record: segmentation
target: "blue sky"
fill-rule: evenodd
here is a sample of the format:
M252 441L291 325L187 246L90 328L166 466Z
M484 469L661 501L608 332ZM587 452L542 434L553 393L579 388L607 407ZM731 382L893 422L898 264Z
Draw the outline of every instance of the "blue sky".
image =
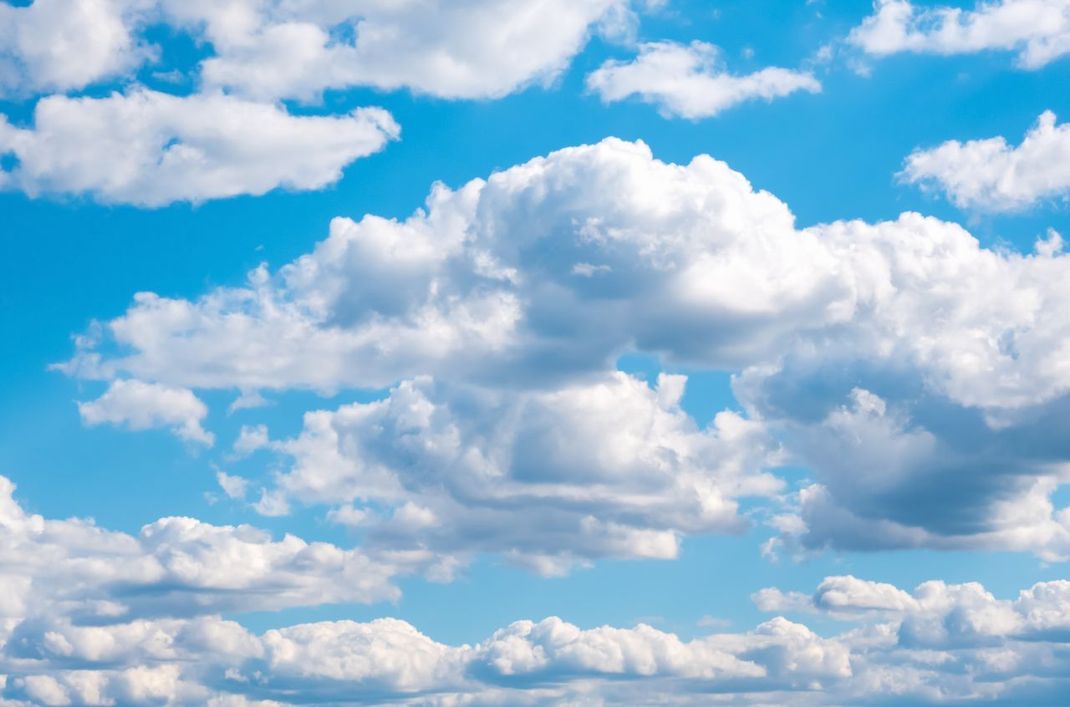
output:
M0 698L15 704L418 701L460 694L482 703L696 700L714 690L733 700L859 703L884 699L872 676L891 675L903 703L985 700L1059 702L1070 608L1064 410L1070 395L1067 268L1057 233L1070 233L1070 130L1059 121L1070 114L1070 6L1061 0L975 3L691 2L467 3L462 11L385 11L368 2L230 2L233 17L147 0L59 2L0 4L0 180L0 421L0 473L16 485L0 575L43 596L0 606ZM166 517L190 517L217 531L178 531L165 547L143 540L144 575L82 568L79 557L119 557L73 517L134 538ZM581 656L584 641L641 644L637 623L684 642L686 657L651 668ZM405 620L417 634L389 644L439 656L400 675L389 665L327 674L312 663L371 660L382 617ZM263 39L293 26L329 30L326 59L279 88L288 46ZM190 639L187 622L217 622L257 645L220 657ZM287 534L349 553L357 575L284 554ZM61 34L70 22L122 29L130 38L102 48ZM157 654L122 631L140 621L167 635L185 658ZM556 616L581 631L567 640L505 627ZM719 84L684 79L750 76L727 105L702 106ZM117 654L102 658L75 637L90 624L112 632ZM285 659L264 632L302 624L310 635ZM499 628L547 658L538 669L505 654ZM138 690L136 665L174 677L167 691ZM661 51L698 62L683 79L670 64L641 64ZM46 134L41 106L65 107L66 133ZM778 657L805 644L825 657L810 669ZM785 615L802 638L780 645L772 617ZM337 426L338 439L316 436L311 410ZM372 45L376 22L401 34L395 45ZM143 304L139 292L153 292L191 317ZM880 649L862 648L866 630L899 637ZM686 393L672 398L662 373L687 375ZM346 618L369 628L360 640L335 635ZM420 52L426 46L464 67L452 74ZM55 520L49 532L25 531L27 513ZM265 437L242 453L233 444L262 425ZM138 101L138 110L93 117L95 109ZM59 558L51 570L22 561L20 553ZM174 170L162 167L187 145L197 155ZM608 70L620 100L589 78ZM43 638L49 629L75 646L63 653ZM95 694L73 677L80 670L99 676ZM927 664L923 649L940 650L946 672ZM1031 615L1024 591L1053 604ZM87 607L102 600L123 607L115 616ZM230 410L240 393L264 403ZM215 661L236 671L224 678L205 667ZM432 184L450 190L429 206ZM993 668L997 647L1014 660ZM239 10L260 24L242 30ZM373 105L389 117L352 112ZM776 88L767 67L786 71ZM363 520L339 522L346 507Z

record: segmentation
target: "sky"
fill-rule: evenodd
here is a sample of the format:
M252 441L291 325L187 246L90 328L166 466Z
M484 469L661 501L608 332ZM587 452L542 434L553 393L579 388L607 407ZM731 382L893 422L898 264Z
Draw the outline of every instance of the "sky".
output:
M1070 221L1070 2L1063 0L916 1L710 0L12 0L0 1L0 689L0 705L579 704L1063 704L1070 700L1070 314L1070 258L1062 253Z

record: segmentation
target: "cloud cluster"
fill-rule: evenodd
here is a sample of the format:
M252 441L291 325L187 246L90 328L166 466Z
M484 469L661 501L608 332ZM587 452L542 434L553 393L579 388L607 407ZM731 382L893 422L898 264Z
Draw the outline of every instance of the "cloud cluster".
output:
M110 380L120 376L191 389L394 388L382 402L309 415L303 436L274 448L294 461L260 497L261 512L286 513L289 501L324 503L352 521L379 523L359 512L365 499L388 500L404 529L392 537L439 538L447 547L473 536L462 520L529 498L512 517L515 531L539 539L528 550L558 550L542 526L547 502L575 528L585 502L592 517L621 519L614 528L683 532L729 527L733 497L770 487L760 471L786 459L810 468L814 483L785 499L787 508L773 519L782 543L798 548L989 547L1034 551L1052 559L1070 555L1068 515L1049 500L1066 473L1070 450L1064 412L1070 403L1070 322L1060 304L1070 296L1070 264L1054 234L1031 255L988 249L957 225L910 213L885 223L839 222L798 229L787 206L720 162L701 155L685 166L662 163L642 144L610 139L596 145L568 148L453 189L436 185L425 208L403 221L334 219L328 239L277 272L258 267L243 287L216 289L193 301L140 293L125 314L105 324L103 341L88 341L63 368L73 375ZM720 418L713 431L688 430L664 385L655 392L612 372L618 357L632 350L656 356L662 364L735 371L734 392L748 414ZM755 429L782 442L785 456L764 454L776 445L724 444L729 429ZM585 419L612 419L615 408L661 424L646 431L615 423L603 429ZM641 556L671 556L669 536L645 536ZM657 492L639 515L621 498L642 488ZM594 443L567 433L581 423ZM540 469L524 468L522 457L540 460Z
M47 94L36 103L33 125L16 125L0 114L0 158L10 165L0 169L0 189L20 190L32 196L44 194L81 195L103 202L152 207L245 195L260 195L273 189L314 190L337 182L347 164L380 150L400 133L397 124L383 109L363 108L344 115L292 115L281 101L318 102L326 90L366 86L386 90L404 89L445 98L497 98L533 84L549 85L595 33L623 37L633 31L636 17L629 0L521 0L464 2L235 0L224 3L180 0L39 0L23 7L0 3L0 95L25 99ZM208 54L191 69L162 64L163 51L148 38L160 25L203 46ZM144 88L147 73L176 74L195 89L170 94ZM74 98L69 92L110 86L116 92L101 98L99 90Z
M451 645L435 641L405 621L385 617L365 623L344 620L299 624L256 633L218 614L223 610L246 611L318 601L369 600L367 567L341 577L331 559L337 549L265 541L249 529L213 528L196 540L173 537L166 543L112 533L75 521L46 520L26 513L12 500L6 479L0 522L6 592L0 605L0 692L7 705L130 704L278 705L323 703L356 704L389 702L542 704L569 701L628 703L701 703L718 694L737 703L880 704L891 698L916 705L982 698L1053 705L1066 695L1070 632L1070 582L1041 582L1021 591L1015 600L997 599L978 584L923 583L911 592L849 576L825 578L811 597L767 588L754 597L761 610L823 614L850 627L825 638L801 623L778 616L746 632L713 633L689 639L650 626L582 628L556 617L516 621L475 644ZM299 566L299 584L286 567Z
M38 0L25 7L0 5L0 90L35 92L77 90L107 79L131 75L140 65L152 63L160 52L143 35L152 25L163 23L210 47L210 55L196 68L206 88L225 88L248 98L267 100L289 98L312 100L326 90L366 85L387 89L403 88L446 98L499 97L532 83L551 81L597 30L610 35L626 32L634 21L628 0L545 0L535 3L519 0L470 2L351 0L344 2L273 0L234 0L226 3L180 0Z
M1065 198L1070 192L1070 123L1056 124L1056 115L1046 110L1017 146L1010 146L1003 137L966 141L951 140L933 148L916 150L908 156L900 177L908 182L936 188L943 192L958 206L983 211L1011 211L1025 208L1045 199Z
M0 476L0 579L5 589L0 600L0 642L10 642L19 622L63 615L87 624L114 622L137 618L179 616L237 610L268 610L328 603L381 601L399 596L390 579L397 573L418 568L414 561L395 563L321 542L309 543L289 534L277 541L268 533L249 526L215 526L188 517L165 517L143 527L137 536L98 528L90 520L50 520L24 510L13 498L14 485Z
M1022 590L1014 600L997 599L979 583L949 584L940 580L925 581L909 592L890 584L860 579L852 576L833 576L824 578L811 597L797 592L784 593L775 588L765 588L752 597L761 610L773 612L802 612L824 614L841 621L863 622L872 621L883 623L900 648L939 650L989 648L1013 641L1062 643L1070 639L1070 581L1058 580L1037 583Z
M445 98L498 98L530 84L551 82L586 43L594 28L614 33L630 12L628 0L519 0L463 2L350 2L346 3L242 2L239 11L213 9L210 4L166 0L163 4L176 21L201 31L216 52L202 64L205 85L224 87L246 96L263 99L290 98L313 100L325 90L365 85L388 90L403 88Z
M905 52L948 55L972 53L989 50L1017 51L1017 64L1023 69L1038 69L1070 53L1070 3L1065 0L997 0L990 2L977 2L973 10L947 6L920 7L907 0L877 0L874 13L851 32L848 41L875 57Z
M474 646L437 643L404 621L386 618L363 624L350 621L321 622L273 629L257 635L219 614L338 602L375 601L394 598L388 561L320 543L308 544L289 535L279 542L250 527L215 527L187 518L167 518L146 526L138 536L108 531L81 520L52 521L27 512L12 498L13 486L0 476L0 580L5 588L0 606L0 695L18 704L267 704L324 702L355 703L464 695L475 700L537 702L578 691L597 694L600 681L650 681L653 694L676 692L678 680L727 691L748 682L748 690L807 688L851 675L847 648L782 618L766 623L750 633L712 636L687 641L651 627L582 629L556 618L515 622Z
M587 87L607 103L620 101L632 96L657 106L663 114L691 119L710 117L741 103L757 99L769 101L798 91L817 92L821 90L821 84L809 73L779 68L768 68L746 75L733 75L722 69L718 47L696 40L689 45L666 42L647 43L640 46L638 55L632 62L608 61L587 77Z

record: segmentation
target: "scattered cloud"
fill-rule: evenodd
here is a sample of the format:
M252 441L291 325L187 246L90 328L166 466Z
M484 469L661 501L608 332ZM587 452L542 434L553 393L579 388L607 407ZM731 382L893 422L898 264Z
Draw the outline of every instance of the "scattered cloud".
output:
M1017 53L1016 62L1022 69L1038 69L1070 53L1070 4L1065 0L995 0L975 3L974 9L945 6L918 6L907 0L877 0L874 13L851 32L848 41L870 55L881 56L904 52L947 55L973 53L991 50L1012 51Z
M19 189L30 195L51 194L87 195L101 202L157 207L179 201L198 202L246 194L259 195L278 188L297 190L321 189L341 179L343 169L355 160L378 151L399 135L399 128L389 113L377 108L362 108L343 116L294 116L278 105L252 102L218 93L177 96L139 88L101 98L50 96L36 103L33 127L17 128L0 115L0 153L15 157L14 167L0 171L0 189Z
M147 29L163 23L211 50L194 70L203 86L262 101L281 99L317 100L325 90L367 86L390 90L400 89L447 98L495 98L531 85L551 83L596 32L618 37L634 31L635 11L627 0L547 0L533 4L524 0L480 0L476 2L297 2L242 0L224 3L178 0L39 0L25 7L0 4L0 89L10 93L40 93L84 88L105 81L128 78L157 57L160 51L146 37ZM655 3L636 3L639 10Z
M908 156L900 176L904 181L941 191L959 207L994 212L1022 210L1046 199L1065 199L1070 193L1070 123L1057 124L1055 114L1045 110L1018 146L1010 146L1003 137L966 141L951 140L933 148L916 150Z
M169 428L176 436L186 441L210 446L214 444L214 436L203 429L202 422L209 412L207 407L191 390L133 380L114 380L106 392L95 400L78 404L79 413L85 424L92 426L106 423L125 426L134 430L142 430L154 428Z
M719 48L697 40L688 45L666 42L645 43L640 46L638 55L632 62L608 61L587 77L587 87L608 104L637 95L642 101L656 105L665 116L693 119L711 117L740 103L757 99L769 101L800 91L819 92L822 87L812 74L780 68L766 68L747 75L732 75L723 69Z

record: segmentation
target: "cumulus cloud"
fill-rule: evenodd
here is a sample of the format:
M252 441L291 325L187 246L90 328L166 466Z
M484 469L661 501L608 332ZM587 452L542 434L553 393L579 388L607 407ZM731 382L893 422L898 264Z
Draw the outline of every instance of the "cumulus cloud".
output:
M640 45L638 55L632 62L608 61L587 77L587 87L607 103L620 101L637 95L642 101L656 105L664 115L693 119L711 117L740 103L757 99L772 100L798 91L819 92L821 84L809 73L779 68L768 68L746 75L731 75L722 68L718 47L695 40L689 46L666 41Z
M109 531L82 520L51 520L25 511L13 497L14 485L0 476L0 580L6 588L0 601L0 640L21 621L66 615L87 623L127 621L139 618L200 615L236 610L268 610L328 603L381 601L399 596L390 578L407 567L321 542L308 543L290 534L276 541L269 533L249 526L216 526L185 517L162 518L143 527L138 535Z
M966 141L951 140L933 148L916 150L909 155L900 176L904 181L941 190L958 206L984 211L1010 211L1029 207L1044 199L1065 198L1070 192L1070 123L1056 124L1056 115L1046 110L1017 146L1010 146L1003 137Z
M178 201L196 202L245 194L259 195L276 188L299 190L319 189L340 180L343 168L357 159L378 151L399 135L399 127L385 110L365 107L345 116L292 116L278 105L252 102L218 93L176 96L140 88L102 98L51 96L37 102L33 127L19 128L0 116L0 154L14 156L15 166L0 172L0 188L23 190L31 196L56 193L86 195L106 203L125 203L151 207Z
M860 579L852 576L825 577L808 600L795 599L788 610L824 613L840 620L886 622L900 646L910 648L945 649L989 647L1005 641L1064 642L1070 639L1070 582L1063 580L1040 582L1020 591L1015 599L998 599L978 583L949 584L940 580L925 581L909 592L890 584ZM779 611L785 609L767 602L769 596L803 597L797 591L785 594L774 588L767 588L753 595L762 611Z
M134 34L149 3L129 0L35 0L23 6L0 3L0 93L14 94L77 89L98 81L126 74L153 55L150 49Z
M337 410L306 413L302 434L272 446L293 461L266 496L274 501L330 504L336 521L362 526L366 544L399 549L425 547L464 558L478 552L499 552L546 573L557 573L572 563L605 556L672 558L683 534L736 532L746 526L737 508L737 497L771 495L781 487L777 480L757 470L775 462L777 450L758 424L729 411L718 414L708 428L700 430L678 406L686 384L683 376L660 376L656 388L621 372L593 382L546 392L504 393L492 390L453 387L424 379L404 381L379 402L350 404Z
M1013 51L1017 53L1017 64L1023 69L1038 69L1070 52L1070 4L1065 0L997 0L990 2L977 2L972 10L948 6L920 7L906 0L878 0L875 4L875 12L850 33L849 41L870 55L881 56L904 52L950 55L992 50Z
M165 2L175 19L202 26L217 55L204 60L202 74L207 85L222 86L251 97L313 99L326 89L363 85L386 89L401 88L447 98L477 98L500 97L528 85L553 81L601 24L612 28L629 9L626 0L544 0L534 3L523 0L459 2L271 3L249 4L242 13L209 11L203 3Z
M950 585L937 581L923 583L902 601L872 600L889 594L889 587L849 577L828 577L821 585L838 586L837 607L854 612L834 616L855 626L826 638L802 624L778 616L743 633L712 633L687 640L650 626L581 628L558 617L514 622L474 645L452 645L435 641L404 620L385 618L363 623L345 620L310 623L268 630L258 635L218 616L121 620L82 626L63 615L19 623L0 650L0 662L9 674L1 694L42 704L120 702L124 704L197 703L228 705L299 703L357 704L396 701L534 704L579 700L634 704L707 701L715 693L735 703L880 704L892 699L912 704L932 704L988 698L1008 702L1057 703L1066 690L1068 600L1067 582L1038 583L1012 600L998 600L977 584Z
M211 52L196 68L203 85L262 100L289 98L314 100L325 90L364 86L411 91L449 98L496 98L532 84L552 82L596 31L613 37L635 26L634 13L628 0L542 0L536 3L521 0L465 2L288 2L284 0L237 0L225 3L179 0L38 0L27 7L0 6L0 90L31 92L77 89L132 74L159 54L145 37L148 28L161 23L204 44Z
M584 398L599 386L625 394L627 378L609 385L616 358L632 350L652 354L664 365L736 371L733 389L751 421L782 442L789 458L811 469L815 483L799 492L776 522L785 542L801 548L988 547L1034 551L1052 559L1070 555L1067 512L1050 502L1070 459L1065 410L1070 403L1070 323L1061 304L1070 296L1070 261L1050 236L1031 255L984 248L961 226L911 213L874 225L855 220L797 228L788 206L708 155L679 166L657 161L645 145L610 139L596 145L568 148L453 189L436 185L425 208L400 222L368 215L357 221L338 218L316 249L274 272L260 266L244 286L214 290L193 301L140 293L125 314L105 324L102 343L86 340L63 370L87 378L127 377L191 388L281 389L395 388L384 402L310 415L302 441L337 451L332 435L358 446L370 442L348 420L377 419L397 437L378 442L363 467L335 451L305 472L295 445L287 451L298 462L261 497L261 511L285 514L291 501L335 504L335 518L376 523L357 503L365 493L393 500L398 527L453 528L449 506L461 492L449 486L427 499L431 476L396 479L394 467L448 469L445 479L467 478L481 465L517 480L508 452L519 440L505 424L503 395L571 417L564 401ZM563 456L550 461L584 469L583 498L606 479L607 459ZM635 431L636 439L612 444L677 448ZM668 535L659 536L644 555L671 555ZM678 517L695 524L689 503L673 491ZM686 526L654 523L651 515L633 528L685 531ZM555 481L524 470L525 488ZM616 480L632 479L629 464L616 459ZM678 469L688 469L687 454L675 453ZM623 399L651 398L636 388Z
M207 407L191 390L133 380L117 380L112 382L106 392L95 400L78 404L79 413L87 425L109 424L124 425L133 430L141 430L164 427L172 430L175 435L184 440L211 446L214 442L214 436L203 429L202 422L208 413Z
M386 617L364 623L342 620L284 626L257 633L219 614L395 598L388 559L288 537L278 541L253 528L213 526L191 519L161 519L134 536L98 528L82 520L50 520L27 512L12 498L12 483L0 477L0 671L0 696L14 704L204 704L272 707L295 703L363 704L396 701L531 703L602 700L619 704L703 700L716 692L741 703L878 704L892 696L915 705L985 697L1052 704L1066 691L1070 633L1070 581L1039 582L1011 599L999 599L976 583L924 582L912 591L848 576L825 578L811 598L765 609L815 612L849 624L848 630L823 636L801 623L777 616L749 631L684 638L648 625L580 627L558 617L513 622L474 644L451 645L434 640L406 621Z

